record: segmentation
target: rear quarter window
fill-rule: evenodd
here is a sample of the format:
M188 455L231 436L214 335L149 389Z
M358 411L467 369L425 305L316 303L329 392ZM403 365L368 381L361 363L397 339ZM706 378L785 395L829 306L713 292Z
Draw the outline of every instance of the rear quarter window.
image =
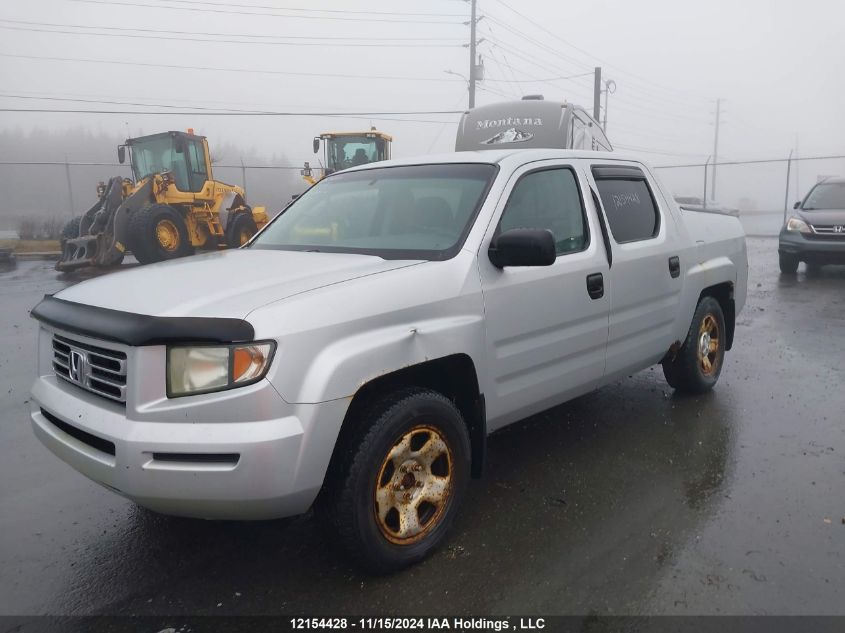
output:
M660 215L654 197L642 171L634 167L594 167L593 172L613 239L618 243L634 242L653 238L658 234L660 226Z

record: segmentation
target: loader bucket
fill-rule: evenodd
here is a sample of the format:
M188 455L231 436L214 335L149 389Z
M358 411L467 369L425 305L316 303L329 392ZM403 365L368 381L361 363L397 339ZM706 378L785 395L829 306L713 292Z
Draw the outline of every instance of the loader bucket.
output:
M80 223L80 233L78 237L62 240L62 256L55 266L58 271L70 271L89 266L109 267L120 263L126 250L126 232L129 214L148 203L151 197L152 181L149 180L124 199L122 185L122 177L113 177L109 182L103 196L83 217Z

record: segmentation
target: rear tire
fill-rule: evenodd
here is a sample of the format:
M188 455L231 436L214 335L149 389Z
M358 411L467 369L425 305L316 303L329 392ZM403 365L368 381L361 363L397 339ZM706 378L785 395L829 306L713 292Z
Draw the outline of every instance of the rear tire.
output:
M779 266L782 274L796 274L798 268L799 260L796 256L782 253L779 253Z
M179 212L165 204L152 204L133 213L128 224L128 235L129 247L140 263L145 264L168 260L190 255L193 251L186 224Z
M372 573L386 573L400 569L424 559L442 542L453 520L468 483L470 472L470 445L467 427L459 411L451 401L437 392L420 388L407 388L390 393L362 411L356 418L348 421L354 428L344 445L339 445L332 461L318 508L323 518L331 527L335 538L358 565Z
M237 248L243 245L253 237L258 230L257 225L249 211L242 211L234 214L229 220L225 233L226 242L229 248Z
M700 394L712 389L718 380L724 363L726 336L725 320L721 306L715 298L707 296L701 299L696 309L685 341L673 359L662 363L664 375L669 385L679 392L691 394Z

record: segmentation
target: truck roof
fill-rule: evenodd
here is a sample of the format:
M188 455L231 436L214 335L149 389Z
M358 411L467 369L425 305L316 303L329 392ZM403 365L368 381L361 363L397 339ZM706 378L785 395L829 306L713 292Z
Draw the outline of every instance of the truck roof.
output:
M466 163L503 164L513 162L524 163L550 159L582 159L608 161L634 161L639 163L643 162L640 158L616 152L605 152L590 150L565 150L542 148L534 149L511 149L468 151L461 151L388 160L346 169L344 172L376 168L407 165L418 165L452 163Z

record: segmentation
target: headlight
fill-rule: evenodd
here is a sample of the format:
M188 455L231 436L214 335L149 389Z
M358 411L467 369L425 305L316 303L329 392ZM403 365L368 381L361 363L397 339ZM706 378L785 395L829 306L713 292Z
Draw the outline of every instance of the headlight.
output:
M259 342L242 345L214 346L199 345L195 346L172 346L167 348L167 397L175 397L224 390L252 384L264 377L270 365L275 347L275 342Z
M796 217L790 217L787 222L786 227L787 231L799 232L804 233L811 233L811 229L809 227L806 222Z

